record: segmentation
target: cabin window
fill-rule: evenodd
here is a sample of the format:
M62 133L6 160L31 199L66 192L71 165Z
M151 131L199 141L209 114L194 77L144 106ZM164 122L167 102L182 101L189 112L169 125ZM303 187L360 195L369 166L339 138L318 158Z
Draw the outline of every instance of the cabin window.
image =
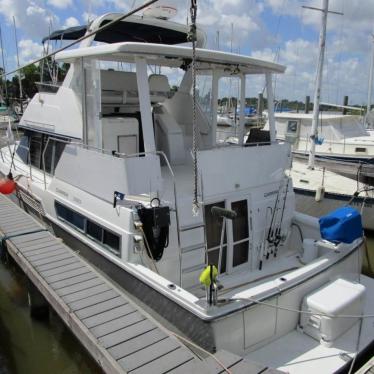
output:
M224 201L206 205L205 208L206 234L207 240L208 260L208 264L213 264L218 267L219 254L222 228L223 223L223 219L219 217L215 216L211 213L211 209L214 205L225 209L225 205ZM224 233L222 253L221 266L220 273L226 272L227 243L226 232L226 227Z
M17 154L25 164L29 164L29 159L32 166L44 171L44 166L47 173L54 174L55 169L59 161L65 146L65 143L57 140L49 140L49 135L38 133L27 131L21 139L20 143L17 149ZM45 165L43 166L43 153L44 155L44 161Z
M287 130L288 133L296 133L298 128L298 121L288 121Z
M233 238L233 267L240 265L244 263L248 262L249 240L248 217L248 211L247 200L242 200L231 203L231 209L236 212L237 216L232 222Z
M28 164L29 160L28 155L29 157L29 137L27 136L22 136L21 138L16 152L19 158L26 164Z
M57 217L62 220L66 222L72 226L77 229L91 239L101 244L117 256L120 257L120 237L98 224L92 221L86 217L80 214L56 201L55 202L55 206Z
M366 153L367 149L363 147L356 147L355 150L355 152L360 153Z
M42 134L33 134L29 139L29 145L30 159L31 165L35 166L35 167L40 169L41 167L42 144Z
M61 219L72 225L78 229L82 231L85 231L85 217L82 215L72 210L57 202L55 204L56 212L57 216Z

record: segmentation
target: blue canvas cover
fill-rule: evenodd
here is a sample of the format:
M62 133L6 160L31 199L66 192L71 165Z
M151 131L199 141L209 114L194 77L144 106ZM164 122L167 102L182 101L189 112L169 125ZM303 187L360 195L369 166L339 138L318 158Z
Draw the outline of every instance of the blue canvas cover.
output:
M363 229L362 225L361 214L355 209L349 206L345 206L329 213L328 215L322 216L319 220L321 237L326 240L334 242L352 243L356 239L363 235Z

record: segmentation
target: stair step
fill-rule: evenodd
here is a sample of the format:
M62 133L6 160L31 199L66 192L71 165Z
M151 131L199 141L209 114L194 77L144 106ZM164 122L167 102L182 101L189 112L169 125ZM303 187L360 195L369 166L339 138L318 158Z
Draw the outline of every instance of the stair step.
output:
M183 232L192 230L204 227L205 226L204 223L198 223L200 224L196 224L180 226L180 232Z
M188 274L193 272L202 271L205 267L205 263L200 264L202 263L196 265L188 267L189 268L182 269L182 274Z
M202 243L198 243L193 245L182 247L181 246L181 250L182 254L191 252L198 249L203 249L205 252L205 244L204 242Z

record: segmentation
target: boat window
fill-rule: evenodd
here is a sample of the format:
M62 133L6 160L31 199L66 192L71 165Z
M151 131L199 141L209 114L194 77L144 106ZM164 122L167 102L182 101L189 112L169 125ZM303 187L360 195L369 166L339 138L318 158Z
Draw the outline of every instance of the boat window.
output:
M48 140L49 135L27 131L21 139L17 149L17 154L25 164L28 164L30 159L32 165L37 168L43 170L43 153L44 155L45 171L48 173L53 174L65 147L65 143L57 140Z
M214 206L225 208L225 204L224 201L206 205L205 208L206 234L207 239L208 261L209 264L213 264L218 267L219 253L220 244L221 238L221 234L223 222L222 218L215 216L211 213L211 208ZM226 227L225 229L223 243L221 266L220 273L226 272L227 243L226 232Z
M117 235L94 222L90 220L86 217L65 206L57 201L55 201L55 206L57 217L62 220L68 223L81 232L86 235L91 239L102 244L111 252L120 258L120 236Z
M88 235L97 240L102 241L103 231L102 227L89 220L87 220L86 232L87 234Z
M26 164L28 164L29 146L29 137L25 135L21 137L18 147L16 152L19 158Z
M231 209L236 212L237 216L232 222L233 238L233 267L240 265L248 261L249 240L248 217L248 211L247 200L242 200L231 203Z
M366 148L362 147L356 147L355 150L355 152L361 153L365 153L366 152Z
M41 164L42 144L42 134L34 133L30 138L29 143L30 159L31 165L32 165L38 168L41 168Z
M69 223L80 230L84 231L85 229L85 217L78 213L72 210L57 202L55 202L56 213L58 217L59 218Z

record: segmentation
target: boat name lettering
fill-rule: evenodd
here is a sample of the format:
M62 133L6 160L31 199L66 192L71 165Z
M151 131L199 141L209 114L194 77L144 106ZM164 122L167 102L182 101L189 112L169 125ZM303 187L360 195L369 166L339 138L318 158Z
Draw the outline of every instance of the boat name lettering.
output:
M64 191L59 189L60 188L56 188L56 192L66 197L68 197L68 193Z
M73 201L78 203L81 204L82 204L82 200L76 197L73 197Z
M278 190L273 190L275 191L269 191L271 192L264 193L264 197L269 197L270 196L278 193Z

